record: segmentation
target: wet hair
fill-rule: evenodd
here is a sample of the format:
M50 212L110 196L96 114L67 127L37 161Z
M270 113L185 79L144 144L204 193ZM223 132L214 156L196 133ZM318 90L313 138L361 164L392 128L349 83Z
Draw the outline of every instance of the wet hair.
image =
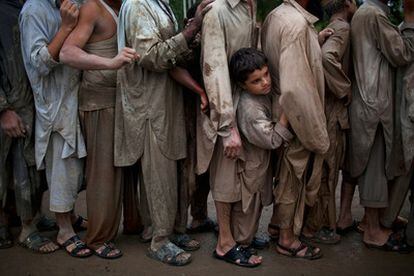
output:
M233 81L243 84L248 78L250 74L257 70L261 69L267 65L268 61L264 53L256 49L252 48L242 48L233 54L230 61L229 66L230 75Z
M333 17L331 16L345 9L347 0L329 0L331 1L327 1L325 5L323 5L323 9L328 17L329 18ZM351 1L353 0L349 0L347 1Z

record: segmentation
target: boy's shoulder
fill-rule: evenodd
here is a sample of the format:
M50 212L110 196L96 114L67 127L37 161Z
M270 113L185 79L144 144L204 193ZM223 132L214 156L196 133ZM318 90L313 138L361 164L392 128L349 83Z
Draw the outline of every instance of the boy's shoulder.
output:
M245 90L242 90L237 110L237 113L240 113L240 117L241 116L245 118L250 117L256 117L254 116L260 113L267 113L270 111L271 105L270 96L266 95L254 95Z

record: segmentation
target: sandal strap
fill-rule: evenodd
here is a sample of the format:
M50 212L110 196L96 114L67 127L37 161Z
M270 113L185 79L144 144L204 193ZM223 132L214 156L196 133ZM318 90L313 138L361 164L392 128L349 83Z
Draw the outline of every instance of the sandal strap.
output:
M284 246L279 243L277 243L277 246L286 251L290 253L292 257L298 256L296 255L305 248L308 247L309 249L309 246L303 242L300 242L300 245L298 247L294 248L289 248Z
M241 245L237 245L237 244L225 254L224 257L233 261L234 262L236 262L238 259L240 262L240 264L249 264L249 258L251 257L247 257L247 255L245 251Z
M76 255L82 250L87 249L87 247L85 243L80 239L78 235L75 235L70 238L64 243L61 245L72 255ZM68 246L73 245L71 244L75 245L75 248L71 251L69 252L67 249Z
M114 248L110 245L106 243L103 244L104 248L100 253L98 253L99 255L107 257L110 252L114 250Z

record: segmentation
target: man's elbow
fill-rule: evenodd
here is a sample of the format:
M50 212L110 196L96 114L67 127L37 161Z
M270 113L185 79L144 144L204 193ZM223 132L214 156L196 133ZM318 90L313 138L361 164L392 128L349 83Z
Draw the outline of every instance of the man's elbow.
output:
M64 45L61 49L59 54L59 58L60 62L66 64L70 65L71 61L71 58L73 58L73 54L71 54L71 51L70 46L66 46Z

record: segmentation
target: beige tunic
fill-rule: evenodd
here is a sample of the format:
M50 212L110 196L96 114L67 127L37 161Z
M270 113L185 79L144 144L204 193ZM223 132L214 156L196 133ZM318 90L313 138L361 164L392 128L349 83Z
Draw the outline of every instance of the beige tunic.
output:
M151 0L128 0L123 2L120 13L118 31L118 50L127 47L134 48L140 56L139 62L124 67L118 71L118 86L120 97L117 97L116 108L115 137L115 166L126 166L134 164L142 155L144 150L145 124L148 120L156 137L157 143L161 151L167 158L174 160L183 159L186 155L186 141L183 106L182 89L169 75L168 71L174 67L178 58L188 50L187 43L183 35L177 33L177 22L169 6L161 1Z
M322 47L322 54L326 85L325 104L325 112L327 120L327 126L330 143L330 147L324 158L325 166L324 164L321 184L316 202L309 212L307 220L307 227L314 230L318 230L324 226L333 227L336 222L335 192L338 181L339 171L343 164L345 151L346 139L344 130L349 128L348 117L348 113L344 98L351 93L351 82L348 77L349 64L350 60L350 24L342 19L335 19L326 27L334 30L334 34L328 38Z
M378 125L382 123L386 152L386 164L385 168L388 179L393 177L390 171L390 157L393 139L393 104L395 67L406 65L414 58L414 40L406 37L388 20L389 8L378 0L369 0L362 5L355 14L351 23L351 32L353 59L355 75L355 83L353 87L353 101L350 107L350 122L351 126L350 145L350 172L352 176L356 177L362 174L366 168Z
M244 47L256 47L257 38L255 14L255 0L253 9L252 11L246 1L242 0L216 0L212 8L206 15L203 22L202 37L201 43L202 47L202 66L205 89L209 99L210 105L210 117L203 115L199 118L197 134L197 174L203 173L208 169L213 153L216 141L218 136L226 137L230 135L230 128L237 125L235 116L240 90L231 84L228 63L233 53Z
M329 142L324 111L324 80L321 51L318 40L318 35L313 25L318 19L309 13L293 0L285 0L283 4L278 7L269 14L264 22L262 34L262 47L269 60L272 77L274 102L273 103L273 115L281 114L279 104L287 116L292 128L296 135L282 157L279 179L279 183L275 190L275 203L283 206L279 206L280 217L279 226L284 229L294 226L295 233L299 234L303 220L304 204L313 205L320 184L323 155L329 149ZM313 169L309 172L309 161L312 154Z
M264 207L272 203L272 192L273 168L271 158L271 150L279 148L285 140L287 142L293 138L292 134L285 128L279 124L273 123L271 109L272 107L270 95L266 95L260 96L252 95L247 92L242 92L237 111L237 118L243 144L244 154L244 161L238 162L241 166L242 200L244 212L249 207L253 200L256 193L260 192L261 203Z

